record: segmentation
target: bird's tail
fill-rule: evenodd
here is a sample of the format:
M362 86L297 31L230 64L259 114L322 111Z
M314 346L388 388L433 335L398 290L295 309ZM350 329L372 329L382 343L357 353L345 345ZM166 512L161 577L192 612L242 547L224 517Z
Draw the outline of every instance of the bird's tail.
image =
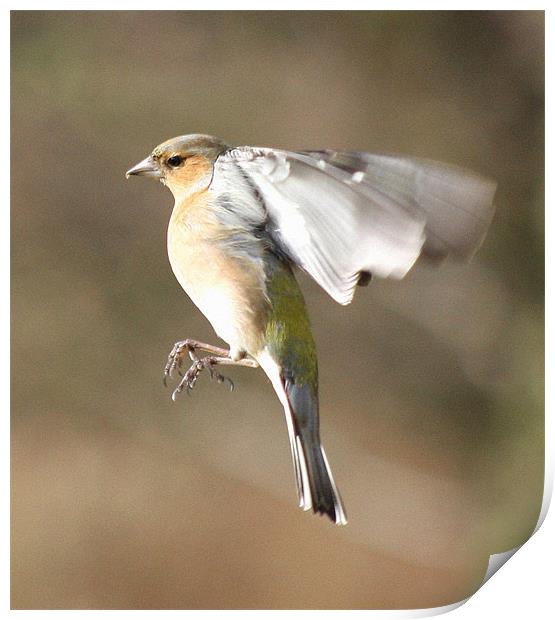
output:
M347 521L345 510L325 453L320 441L319 428L318 398L309 384L296 384L293 378L288 378L274 362L270 365L259 360L271 380L284 408L288 430L300 508L319 514L325 514L338 525L345 525Z
M309 385L298 385L285 378L283 384L288 406L285 411L288 422L292 454L295 470L300 506L305 510L312 509L314 513L325 514L337 524L346 524L347 520L344 507L323 448L320 441L318 425L318 402Z

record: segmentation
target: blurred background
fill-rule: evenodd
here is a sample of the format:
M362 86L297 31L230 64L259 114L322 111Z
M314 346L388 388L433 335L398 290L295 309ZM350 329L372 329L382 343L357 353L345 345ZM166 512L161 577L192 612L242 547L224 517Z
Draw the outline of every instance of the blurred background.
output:
M12 12L12 607L17 608L410 608L449 604L473 593L482 581L489 555L523 543L536 525L543 489L543 249L544 13L540 12L25 12ZM169 191L148 180L125 181L125 171L166 138L192 132L211 133L233 143L303 149L329 148L402 153L457 163L498 179L497 212L484 245L471 265L418 266L403 282L375 281L343 309L306 277L300 276L311 314L320 361L322 437L351 521L344 529L298 510L284 416L267 378L258 370L231 369L235 393L201 376L193 395L172 403L160 377L173 341L190 337L218 344L210 326L179 288L166 258L165 235L173 201Z

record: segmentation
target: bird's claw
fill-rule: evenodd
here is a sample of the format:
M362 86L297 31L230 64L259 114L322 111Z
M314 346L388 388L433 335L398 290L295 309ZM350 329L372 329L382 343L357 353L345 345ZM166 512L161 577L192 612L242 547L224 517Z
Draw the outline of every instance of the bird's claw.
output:
M201 360L199 360L194 362L187 372L183 375L181 380L177 386L172 393L172 400L175 401L177 396L181 392L186 389L186 390L189 395L194 386L201 371L204 367ZM171 376L170 372L167 376Z
M211 356L207 356L203 358L196 358L191 366L184 375L179 371L183 361L176 361L178 355L182 355L182 351L188 347L182 349L176 348L181 343L177 343L172 351L164 372L164 383L166 386L166 379L172 376L173 369L177 369L182 378L178 385L174 390L172 394L172 400L175 401L178 394L185 390L190 395L202 370L208 369L210 374L211 379L215 379L219 383L223 383L228 382L231 391L235 390L232 380L218 372L215 367L217 363L216 359Z
M226 382L228 382L230 388L230 392L234 390L234 384L232 380L215 370L215 365L211 362L206 366L210 373L211 379L215 379L219 384L223 384Z
M193 347L188 340L183 340L175 343L168 357L168 359L163 372L163 383L166 388L168 380L173 378L172 372L176 371L182 378L184 376L181 370L183 363L183 359L187 352L193 361L198 360Z

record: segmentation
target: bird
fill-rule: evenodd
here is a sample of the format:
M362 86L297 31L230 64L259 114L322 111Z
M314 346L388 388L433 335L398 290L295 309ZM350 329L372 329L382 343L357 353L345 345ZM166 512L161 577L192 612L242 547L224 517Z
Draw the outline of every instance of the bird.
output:
M220 373L221 366L234 365L263 369L284 409L299 505L303 510L326 516L337 525L347 524L346 511L321 442L316 348L305 301L295 275L297 268L309 274L338 304L349 305L358 286L366 286L373 277L402 279L420 258L437 262L447 257L468 261L482 243L493 217L496 181L463 168L422 158L355 151L320 150L290 151L278 148L230 145L215 136L190 134L169 139L155 147L147 157L127 171L126 176L154 177L171 191L175 200L167 232L167 247L170 264L179 284L212 325L216 334L228 344L228 349L189 339L175 342L164 370L164 382L178 372L182 377L172 396L191 391L203 369L219 382L230 381ZM193 363L184 374L180 371L187 357Z

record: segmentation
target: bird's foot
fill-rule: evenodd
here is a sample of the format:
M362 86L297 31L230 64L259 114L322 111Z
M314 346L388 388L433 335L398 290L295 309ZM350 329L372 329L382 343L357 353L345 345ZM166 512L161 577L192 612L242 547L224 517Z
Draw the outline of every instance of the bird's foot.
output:
M184 390L191 392L202 370L208 369L211 378L220 383L228 382L231 392L234 388L233 382L216 370L216 365L235 365L255 368L259 365L254 359L247 357L236 359L231 358L229 350L199 342L195 340L188 339L175 343L164 369L163 381L166 386L168 378L173 378L172 372L176 371L182 378L176 389L172 392L172 398L174 402L178 394ZM184 375L181 371L186 355L194 362ZM200 359L197 353L199 350L210 354Z
M166 387L168 378L173 378L171 374L175 371L181 376L183 376L181 370L184 358L188 355L192 361L196 363L199 359L196 351L204 351L220 357L229 357L229 350L224 349L203 343L190 339L186 339L175 343L168 357L168 360L164 369L163 378L163 382Z
M209 371L211 379L215 379L219 383L223 383L228 382L231 392L235 388L232 380L217 371L215 366L219 363L226 362L230 359L213 356L207 356L203 358L195 360L189 369L185 374L172 394L172 400L176 400L177 395L185 389L189 395L191 393L202 370L206 369Z

